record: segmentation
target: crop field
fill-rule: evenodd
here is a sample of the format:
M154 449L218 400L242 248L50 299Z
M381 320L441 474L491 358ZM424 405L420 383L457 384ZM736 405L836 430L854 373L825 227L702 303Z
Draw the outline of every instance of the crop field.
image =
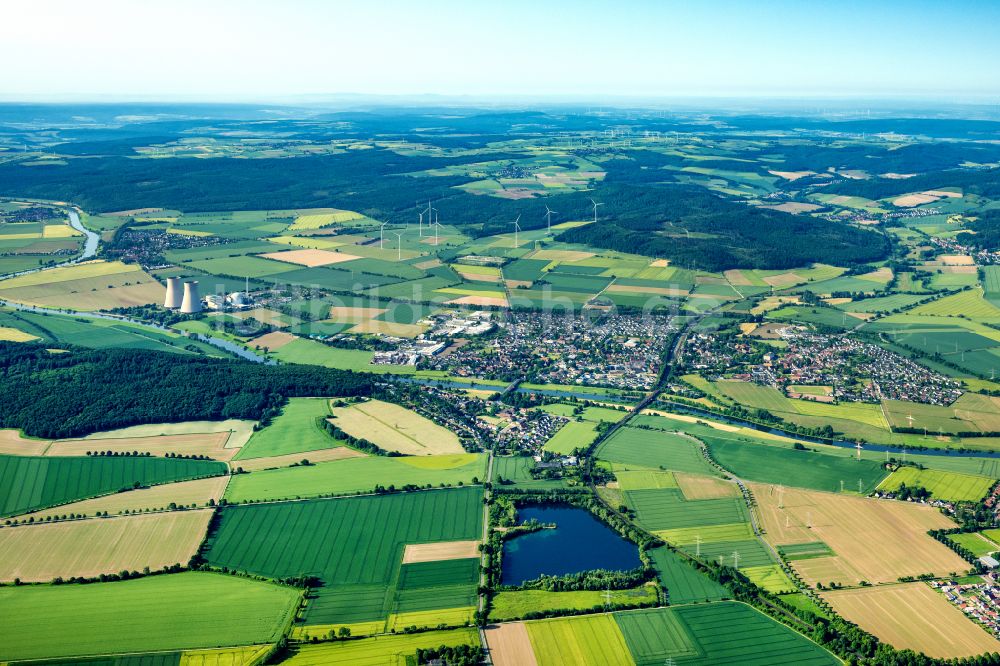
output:
M898 649L911 649L938 658L970 657L984 653L1000 651L1000 642L969 619L957 608L948 602L943 595L921 582L888 586L826 592L821 594L839 614Z
M769 564L771 565L756 566L741 568L742 573L748 577L751 581L759 587L773 593L783 593L794 592L798 589L796 585L781 568L779 564Z
M146 457L91 457L77 458L13 456L0 456L0 515L8 516L110 493L138 484L149 485L222 474L227 470L225 464L220 462Z
M630 471L616 471L615 476L622 491L670 488L678 488L678 483L673 472L649 470L632 470Z
M661 583L667 589L670 603L674 605L679 604L721 600L730 596L728 590L688 563L683 556L665 547L648 551Z
M307 625L384 621L393 610L405 544L478 539L481 535L482 490L470 488L379 496L237 506L224 508L218 530L212 539L206 557L210 563L267 576L288 576L306 573L320 577L324 583L306 610ZM430 588L422 588L419 595L427 606ZM449 567L463 559L432 564ZM476 590L473 582L467 589Z
M330 415L328 400L323 398L291 398L280 414L266 427L254 434L235 458L240 460L299 453L338 446L337 442L326 432L322 425L322 420Z
M564 455L573 453L576 449L585 449L597 438L598 434L595 423L588 421L570 421L561 427L544 445L544 450Z
M984 555L989 555L1000 550L1000 546L989 539L981 533L972 532L974 533L961 533L949 535L948 539L953 542L962 546L972 552L975 557L980 557Z
M878 462L865 459L859 460L833 456L811 450L805 451L753 442L747 438L734 436L699 434L708 446L714 459L725 468L740 478L767 483L785 484L814 490L839 491L843 481L845 490L857 491L859 479L863 493L871 492L888 474Z
M386 457L380 456L351 458L305 466L270 469L232 477L224 498L231 502L270 500L370 492L378 485L399 488L409 485L424 486L471 484L473 479L484 480L486 469L486 456L481 454L451 454L442 456L402 457Z
M934 470L922 470L912 467L903 467L896 470L877 487L882 490L898 490L901 484L911 488L922 487L930 491L933 498L951 501L978 501L986 495L995 483L994 478Z
M4 280L0 287L0 294L4 299L33 305L78 310L93 310L140 305L162 301L165 292L163 287L149 275L136 266L115 262L93 261L70 266L57 268Z
M696 543L700 537L702 542L751 540L755 538L749 522L739 522L714 525L699 525L691 527L657 530L656 534L671 544L687 546Z
M169 454L181 456L190 456L203 455L213 459L227 461L239 452L239 448L227 448L230 432L217 432L154 436L93 439L59 440L53 442L45 451L45 456L86 456L88 452L99 450L104 452L129 453L133 452L148 453L154 456L165 456Z
M627 503L636 513L637 522L646 529L654 531L702 526L731 524L745 522L748 518L742 498L729 498L709 500L686 501L678 490L670 489L636 490L623 493Z
M219 421L189 421L177 423L145 424L107 431L97 432L82 438L86 440L103 440L107 439L156 437L166 435L182 435L224 432L229 434L229 439L226 443L226 448L238 448L244 445L253 433L254 421L234 419Z
M883 404L890 421L895 428L905 428L924 429L930 433L944 433L977 432L981 429L972 421L961 420L955 417L956 413L971 416L971 412L963 412L956 409L947 407L889 400L884 400ZM995 413L984 412L983 418L992 420L996 417Z
M550 666L630 666L633 662L621 631L612 615L593 615L535 621L526 623L533 650L539 665Z
M407 455L426 455L464 453L456 434L408 408L378 400L367 400L353 403L345 407L334 407L332 411L334 424L349 435L366 439L385 450L398 452Z
M119 572L123 570L140 571L145 567L155 570L174 564L186 564L196 552L207 529L212 511L200 510L21 526L0 530L0 581L9 582L16 578L29 582L46 582L58 577L95 577L101 574Z
M496 666L537 666L537 662L526 626L523 622L507 622L509 623L489 625L484 631L485 639L489 650L491 662Z
M80 585L10 587L0 588L0 622L4 636L0 650L0 658L7 660L59 658L86 655L206 648L269 643L278 639L291 619L302 591L273 584L207 572L185 572L126 581ZM54 625L62 628L57 633L50 630Z
M210 500L217 502L221 497L231 477L224 475L199 479L168 483L100 496L37 511L30 514L37 521L48 516L63 516L71 513L84 516L94 516L98 512L107 512L111 515L117 515L127 510L131 512L147 510L156 510L167 509L172 502L178 506L192 507L206 507ZM20 519L28 516L14 516Z
M614 615L636 664L643 665L664 664L668 658L680 666L688 664L724 664L737 663L749 666L767 666L778 663L788 663L814 665L841 663L836 657L795 631L771 619L749 606L733 602L619 612Z
M443 631L434 631L414 634L384 635L366 639L313 645L303 645L295 647L288 659L282 662L288 666L324 666L330 664L351 664L355 666L406 666L408 657L412 658L417 649L436 648L440 646L479 645L479 636L473 628L463 628Z
M524 617L528 613L548 610L569 609L577 610L604 609L608 603L615 605L628 604L638 605L649 602L655 602L657 598L653 586L645 585L634 589L612 590L610 599L606 596L606 592L593 590L551 592L544 590L531 590L501 591L494 596L490 619L496 621L500 621Z
M926 534L929 530L953 527L954 523L935 508L924 505L801 490L756 484L750 486L758 505L765 538L776 547L822 541L835 554L792 560L792 565L808 584L836 582L856 585L863 580L873 583L893 582L902 576L930 573L941 575L968 569L969 565L948 548Z
M716 477L683 473L677 473L674 477L686 500L695 500L714 499L739 496L740 492L737 484L720 479Z
M611 462L641 468L658 468L667 470L714 475L714 469L708 465L694 441L684 436L659 430L653 430L627 426L621 428L601 444L596 453L597 458Z
M955 317L962 316L977 320L989 320L994 321L1000 319L1000 309L984 298L982 289L977 288L972 290L960 292L917 307L909 311L909 314L918 315L929 315L941 317Z
M262 660L272 647L266 644L230 648L186 651L181 653L179 663L175 666L248 666ZM152 664L144 664L141 666L156 666Z

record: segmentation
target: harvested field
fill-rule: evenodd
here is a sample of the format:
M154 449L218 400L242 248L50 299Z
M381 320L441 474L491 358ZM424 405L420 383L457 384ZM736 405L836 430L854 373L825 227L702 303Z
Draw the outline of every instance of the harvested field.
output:
M243 459L230 463L232 468L240 467L247 471L251 471L286 467L300 463L305 458L311 463L319 463L361 457L365 457L365 454L345 446L338 446L333 448L324 449L266 457Z
M491 625L484 631L492 663L496 666L536 666L537 662L526 626L522 621L497 625Z
M739 496L739 490L735 483L731 483L715 477L677 472L674 476L686 500L692 500L713 499Z
M336 407L331 410L334 418L331 422L350 435L369 440L384 449L410 455L433 455L465 452L454 433L413 411L398 405L377 400L368 400L354 403L346 407Z
M988 652L1000 652L1000 643L948 602L943 595L920 581L898 585L826 592L821 594L838 613L898 649L911 649L938 658L968 657Z
M332 306L329 312L328 319L344 323L358 323L376 318L386 312L386 308L368 307Z
M165 484L123 492L66 504L32 513L36 521L47 516L61 516L73 513L86 516L94 516L98 512L107 512L112 515L116 515L126 510L133 512L137 511L166 509L171 503L181 506L206 506L210 500L219 501L229 481L229 476L213 477Z
M476 296L469 295L448 301L447 304L456 305L472 305L502 307L507 307L508 305L506 298L502 298L485 296Z
M958 266L975 266L974 258L969 255L941 255L937 257L937 261L945 265Z
M815 204L796 202L786 202L781 204L763 207L788 213L793 214L808 213L822 208L822 206Z
M914 194L904 195L893 200L893 205L900 207L913 207L937 201L939 197L933 195L921 193L916 193Z
M19 430L9 429L2 429L0 432L0 454L19 455L42 455L51 442L47 440L32 439L23 437Z
M277 331L260 336L248 342L250 347L257 347L272 351L278 350L288 344L299 339L297 336L285 332Z
M253 433L254 421L238 419L230 419L221 421L190 421L177 423L145 424L108 431L96 432L81 439L94 440L125 438L154 437L164 435L179 435L224 432L229 433L229 439L226 444L226 448L239 448L246 442Z
M528 258L532 259L565 262L576 262L596 256L591 252L568 250L542 249L537 251L532 254Z
M835 582L854 585L865 579L872 583L892 582L903 576L914 576L929 572L939 575L969 569L969 564L948 548L926 534L928 530L955 527L954 523L932 506L788 488L781 491L770 485L753 483L749 485L758 503L765 539L775 546L823 541L835 555L793 561L792 565L808 584Z
M478 540L465 540L463 541L452 541L416 544L406 544L404 550L402 564L406 564L459 559L476 558L480 556Z
M308 267L317 267L346 262L362 258L351 254L318 249L303 249L299 250L291 250L262 254L261 257Z
M416 337L428 329L424 325L399 323L374 319L370 319L359 323L353 326L348 332L352 334L381 334L399 337L412 338Z
M815 174L811 171L783 171L769 170L768 173L790 181L794 181L801 178Z
M227 432L155 436L151 437L88 439L54 441L45 452L45 456L83 456L92 451L132 452L149 453L155 456L164 456L170 453L180 455L205 455L212 459L228 461L240 450L236 448L225 448L231 434Z
M145 567L155 570L177 563L186 564L195 553L207 529L213 511L199 510L32 525L0 529L0 580L10 581L16 578L30 582L49 581L56 577L94 577L104 573L141 570Z

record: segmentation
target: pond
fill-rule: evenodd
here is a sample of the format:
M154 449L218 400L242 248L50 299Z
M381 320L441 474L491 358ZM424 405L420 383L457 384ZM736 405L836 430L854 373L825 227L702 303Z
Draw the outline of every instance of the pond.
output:
M538 505L520 508L517 515L521 523L533 519L541 523L557 525L555 529L545 529L508 539L504 545L501 582L505 585L520 585L543 574L558 576L598 569L617 571L628 571L641 566L638 547L618 534L586 510L564 505Z

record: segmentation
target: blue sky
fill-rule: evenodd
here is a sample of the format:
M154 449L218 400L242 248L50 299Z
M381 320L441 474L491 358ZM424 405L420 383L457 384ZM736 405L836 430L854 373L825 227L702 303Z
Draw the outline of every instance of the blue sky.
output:
M618 96L849 96L1000 100L1000 0L927 2L830 0L663 1L511 0L506 1L292 0L4 0L0 7L4 36L0 43L0 97L196 97L215 100L267 99L342 92L391 95L568 96L598 100Z

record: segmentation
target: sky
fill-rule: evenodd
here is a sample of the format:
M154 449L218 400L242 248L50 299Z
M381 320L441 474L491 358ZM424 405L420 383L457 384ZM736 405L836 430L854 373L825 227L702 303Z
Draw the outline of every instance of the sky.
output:
M622 0L618 2L578 0L4 0L0 4L0 99L199 99L207 101L274 101L337 93L487 97L526 96L579 98L720 96L743 97L893 97L1000 102L1000 1L846 0Z

